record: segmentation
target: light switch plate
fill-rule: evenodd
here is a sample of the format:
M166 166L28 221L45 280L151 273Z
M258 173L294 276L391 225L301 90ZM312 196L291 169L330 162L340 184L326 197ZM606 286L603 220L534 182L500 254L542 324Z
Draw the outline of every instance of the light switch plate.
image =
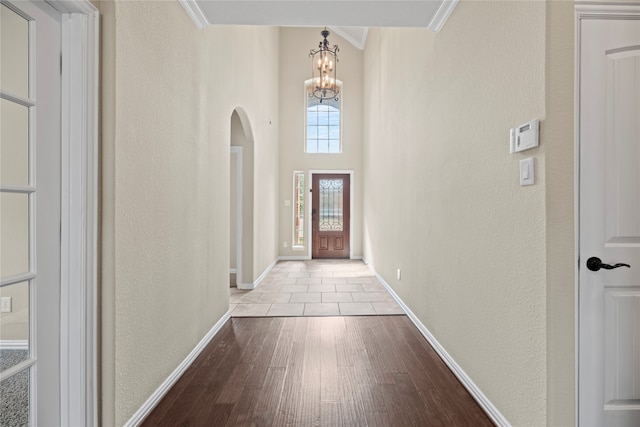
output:
M535 181L534 180L534 158L530 158L526 159L520 160L520 186L526 186L533 185Z
M12 312L12 297L2 297L1 300L0 308L0 312L7 313L8 313Z

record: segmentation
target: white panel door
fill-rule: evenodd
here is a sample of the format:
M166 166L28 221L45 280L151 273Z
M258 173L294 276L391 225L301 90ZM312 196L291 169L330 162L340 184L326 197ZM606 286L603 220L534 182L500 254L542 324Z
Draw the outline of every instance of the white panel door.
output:
M3 2L0 8L1 20L0 97L2 102L0 153L0 209L1 213L0 290L1 296L12 303L0 312L0 391L11 403L1 409L0 425L60 426L60 234L61 76L61 15L44 1Z
M640 426L640 21L638 17L627 19L601 17L580 20L579 149L580 184L579 313L579 426Z

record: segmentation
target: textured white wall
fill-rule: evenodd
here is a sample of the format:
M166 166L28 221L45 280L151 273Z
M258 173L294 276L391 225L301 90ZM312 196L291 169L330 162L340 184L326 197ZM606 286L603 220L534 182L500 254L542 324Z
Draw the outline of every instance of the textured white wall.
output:
M256 175L254 206L259 215L254 221L254 269L261 272L277 256L278 134L278 86L263 83L278 80L279 30L266 27L216 27L198 31L178 2L135 1L101 4L103 19L103 111L102 156L103 178L102 214L103 260L102 295L103 333L103 425L123 425L228 309L230 114L239 106L245 111L251 125L257 158Z
M547 415L547 426L575 426L575 338L575 287L574 268L575 264L574 237L574 135L573 131L574 109L574 4L570 2L547 1L546 55L545 62L546 119L540 135L546 146L545 153L547 264Z
M280 69L280 115L282 122L280 129L280 212L279 223L280 227L279 254L287 256L307 256L309 247L305 245L304 251L291 250L293 235L293 171L304 171L308 181L308 170L355 170L352 185L354 197L351 202L352 232L353 238L351 242L353 256L362 256L362 128L363 97L362 92L362 64L363 52L357 49L337 35L332 33L329 38L331 45L338 44L340 49L337 76L343 83L342 106L342 140L343 152L339 154L304 154L305 91L304 82L311 78L311 61L308 55L310 50L317 47L321 37L321 28L280 28L280 60L282 65ZM284 206L284 200L291 200L291 206ZM304 241L310 242L309 229ZM282 242L288 242L288 248L283 247ZM305 181L306 188L310 188L310 183ZM307 190L306 195L311 196Z
M441 33L407 29L386 29L370 31L364 58L365 79L364 152L364 255L510 422L521 427L546 425L547 373L546 230L546 150L549 141L543 140L539 148L511 156L508 150L509 128L538 117L545 128L546 5L542 2L460 2ZM519 187L519 160L534 156L536 185ZM402 268L402 281L396 280L396 268ZM558 142L572 147L571 139Z

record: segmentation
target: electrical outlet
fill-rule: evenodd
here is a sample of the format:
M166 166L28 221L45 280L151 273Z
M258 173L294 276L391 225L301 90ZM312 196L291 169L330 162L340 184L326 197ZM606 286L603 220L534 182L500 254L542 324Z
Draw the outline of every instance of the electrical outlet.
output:
M283 246L284 248L288 248L288 242L284 241L286 242L283 242Z
M0 312L7 313L11 312L12 310L12 297L2 297L1 299L1 303Z
M401 279L401 270L399 267L397 270L397 280L400 281Z

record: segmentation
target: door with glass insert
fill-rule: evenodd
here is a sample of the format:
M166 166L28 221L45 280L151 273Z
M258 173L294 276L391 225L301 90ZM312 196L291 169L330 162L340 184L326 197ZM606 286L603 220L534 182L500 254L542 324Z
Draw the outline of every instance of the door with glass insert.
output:
M60 363L59 332L60 256L60 14L44 2L2 2L0 10L0 280L0 426L59 425Z
M349 258L350 254L350 174L313 174L312 187L312 258Z

